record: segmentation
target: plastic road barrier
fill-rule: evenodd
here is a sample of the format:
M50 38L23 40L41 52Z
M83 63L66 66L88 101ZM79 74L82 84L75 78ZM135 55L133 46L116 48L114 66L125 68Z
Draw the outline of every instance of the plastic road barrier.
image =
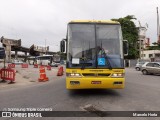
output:
M34 68L38 68L38 64L34 64Z
M21 64L21 67L24 68L28 68L28 64Z
M15 64L8 64L8 67L11 68L15 68Z
M47 68L47 70L51 70L51 66L48 65Z
M10 84L13 83L14 83L15 79L15 70L10 68L2 68L0 71L1 75L1 79L4 80L10 80Z

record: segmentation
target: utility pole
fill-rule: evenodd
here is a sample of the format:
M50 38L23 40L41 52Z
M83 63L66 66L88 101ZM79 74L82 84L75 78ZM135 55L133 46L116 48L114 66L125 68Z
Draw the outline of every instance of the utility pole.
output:
M157 8L157 43L160 44L160 32L159 19L158 6Z
M159 17L158 10L158 6L157 9L157 41L159 37Z
M141 49L141 45L142 47L141 43L141 39L139 39L139 55L140 61L142 56Z
M146 31L147 31L146 27L141 26L140 20L139 22L138 20L139 24L139 59L142 60L144 59L144 52L143 54L144 46L144 42L146 38Z
M45 40L45 56L46 54L46 38Z
M141 45L142 47L141 42L141 36L140 38L141 26L142 28L140 21L138 21L139 23L139 57L140 61L142 56L140 55L142 55L141 50Z

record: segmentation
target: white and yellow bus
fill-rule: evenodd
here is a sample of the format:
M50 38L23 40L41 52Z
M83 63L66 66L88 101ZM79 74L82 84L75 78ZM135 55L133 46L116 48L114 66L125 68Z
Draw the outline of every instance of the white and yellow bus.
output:
M121 29L121 25L117 22L113 21L106 21L86 20L76 20L68 23L67 38L62 40L60 44L61 53L66 51L67 55L66 70L66 88L69 89L104 89L108 88L115 89L120 89L124 88L125 84L125 80L124 57L124 52L126 55L128 51L126 42L123 43L122 33ZM123 47L124 44L125 50Z

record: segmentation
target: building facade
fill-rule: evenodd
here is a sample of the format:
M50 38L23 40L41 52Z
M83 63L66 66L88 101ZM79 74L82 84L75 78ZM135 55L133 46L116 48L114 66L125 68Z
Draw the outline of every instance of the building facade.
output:
M160 62L160 50L145 50L144 49L143 54L141 50L141 57L143 60L152 61L156 61Z

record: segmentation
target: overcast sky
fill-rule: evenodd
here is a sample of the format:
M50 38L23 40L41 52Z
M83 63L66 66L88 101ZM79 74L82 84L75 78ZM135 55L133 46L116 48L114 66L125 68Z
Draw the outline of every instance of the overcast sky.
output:
M40 45L45 45L45 38L46 40L46 45L50 46L50 50L55 51L59 51L59 41L66 36L67 27L67 23L71 20L79 19L83 19L108 20L108 19L124 17L128 15L133 15L137 18L136 25L140 21L142 25L148 24L149 28L148 27L147 35L151 40L151 42L155 42L157 38L157 20L156 7L160 7L160 0L0 0L0 37L3 36L6 38L21 39L22 41L22 46L29 47L33 44Z

